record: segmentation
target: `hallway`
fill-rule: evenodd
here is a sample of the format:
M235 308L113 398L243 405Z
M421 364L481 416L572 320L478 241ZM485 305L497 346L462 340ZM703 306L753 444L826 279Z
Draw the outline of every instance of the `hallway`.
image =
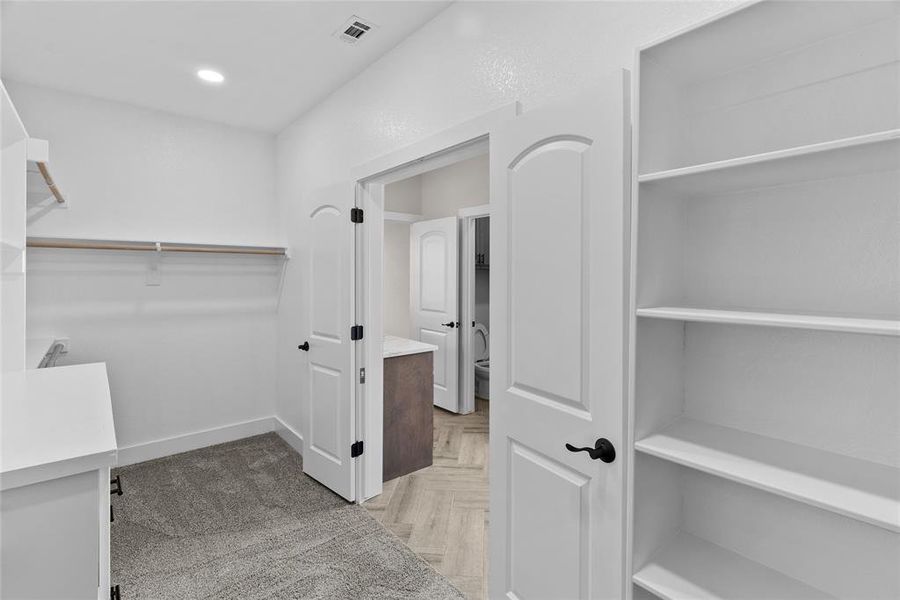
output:
M488 436L489 402L476 397L476 411L468 415L458 415L434 408L434 462L432 466L385 483L383 495L362 504L370 513L438 571L447 577L471 600L480 600L486 597L488 504Z

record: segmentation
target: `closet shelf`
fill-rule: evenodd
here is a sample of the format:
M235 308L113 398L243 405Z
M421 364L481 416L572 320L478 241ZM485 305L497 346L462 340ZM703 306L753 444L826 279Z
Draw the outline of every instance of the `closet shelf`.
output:
M667 427L636 442L635 449L643 453L830 511L896 532L900 532L900 469L755 434L685 418L681 418Z
M383 220L387 222L391 222L412 223L420 221L424 219L423 215L418 214L399 212L385 211L383 214Z
M105 250L124 251L171 252L264 255L280 256L287 257L287 249L283 247L251 246L247 245L223 245L164 242L99 240L87 239L28 237L26 246L32 248Z
M698 165L645 174L638 177L638 182L645 187L658 187L679 195L709 195L821 179L900 169L900 128L875 133Z
M701 598L705 600L756 600L765 599L820 600L834 597L768 567L684 532L679 532L676 537L657 551L648 563L633 576L634 583L665 600L695 600Z
M755 311L744 311L709 309L685 307L648 307L636 309L636 313L638 317L698 322L732 324L784 328L790 328L894 336L900 336L900 320L876 319L808 314L778 313Z

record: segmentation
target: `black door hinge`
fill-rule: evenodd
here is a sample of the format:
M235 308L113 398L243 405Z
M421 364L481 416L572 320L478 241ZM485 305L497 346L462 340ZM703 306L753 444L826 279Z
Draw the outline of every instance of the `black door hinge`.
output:
M364 213L363 209L355 207L351 209L350 213L351 223L364 223Z
M110 482L111 486L116 486L111 488L110 494L112 495L114 494L119 496L123 495L123 491L120 476L116 475Z
M112 505L110 505L110 522L114 522L115 518L114 517L114 510Z
M110 599L113 600L120 600L121 596L120 595L120 589L118 584L116 585L111 587L110 590Z
M352 341L357 341L363 339L364 330L362 325L351 325L350 337Z
M361 456L364 451L364 441L355 441L351 446L351 458L355 458Z

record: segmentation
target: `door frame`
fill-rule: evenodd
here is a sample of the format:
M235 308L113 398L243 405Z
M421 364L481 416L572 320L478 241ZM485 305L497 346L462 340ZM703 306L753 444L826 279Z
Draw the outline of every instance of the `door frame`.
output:
M403 148L360 165L351 170L351 178L355 183L355 207L363 209L364 219L355 236L354 266L355 280L355 312L358 324L364 325L365 336L355 348L356 368L365 370L365 383L361 383L359 373L355 371L354 397L356 418L355 429L365 448L356 470L356 501L360 503L382 493L383 439L383 254L384 188L388 184L486 153L489 147L490 132L500 124L519 115L521 111L520 102L513 102L469 120Z
M463 259L460 264L460 323L465 324L475 321L475 283L476 271L473 257L475 252L475 221L479 218L490 217L490 204L459 209L458 213L460 237L460 255ZM472 326L460 327L459 343L460 347L460 395L459 414L468 414L475 411L474 388L474 358L472 354L472 341L474 333Z

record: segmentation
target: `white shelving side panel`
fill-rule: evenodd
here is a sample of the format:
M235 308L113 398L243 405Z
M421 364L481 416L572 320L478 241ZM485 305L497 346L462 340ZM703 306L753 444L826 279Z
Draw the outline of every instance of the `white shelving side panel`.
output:
M900 469L824 451L742 431L685 418L681 418L669 426L636 442L635 449L647 454L830 511L896 532L900 532Z
M900 336L900 320L878 319L807 314L781 313L708 309L688 307L648 307L635 309L637 317L710 323L737 324L742 325L816 330L894 336Z
M683 196L712 195L754 188L761 188L820 179L840 177L900 169L900 128L886 131L759 154L641 175L638 180L641 185L663 188L668 192Z
M763 599L820 600L834 597L774 570L689 534L682 532L656 552L647 565L643 566L633 577L634 583L665 600L759 600Z

